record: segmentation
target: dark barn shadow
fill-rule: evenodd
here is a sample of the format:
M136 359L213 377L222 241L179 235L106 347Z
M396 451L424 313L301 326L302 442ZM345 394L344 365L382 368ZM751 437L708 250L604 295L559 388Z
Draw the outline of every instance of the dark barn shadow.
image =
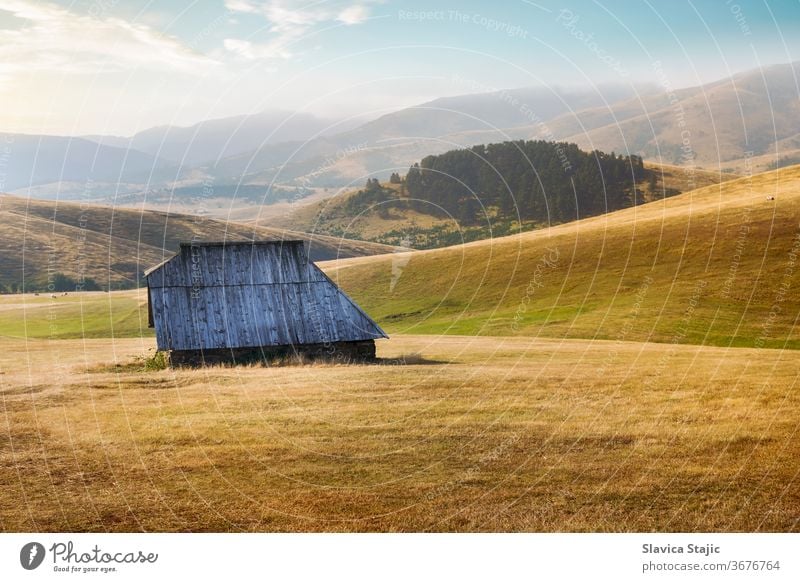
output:
M431 359L425 357L418 353L413 353L411 354L404 354L394 358L376 358L372 361L364 362L368 364L383 365L395 365L399 366L408 365L441 365L450 364L450 361Z

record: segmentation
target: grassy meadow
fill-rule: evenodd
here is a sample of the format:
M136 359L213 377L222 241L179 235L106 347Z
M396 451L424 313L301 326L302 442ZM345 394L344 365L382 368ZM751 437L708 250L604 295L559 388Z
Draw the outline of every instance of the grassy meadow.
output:
M439 336L399 336L379 344L380 365L324 365L144 371L136 359L152 346L152 339L0 341L2 422L0 432L0 530L27 531L796 531L800 526L800 506L797 372L800 358L796 352L631 343Z
M145 365L156 344L147 326L146 291L58 295L4 295L0 302L0 530L17 531L800 531L800 355L797 329L800 167L704 188L657 203L547 230L440 250L342 260L322 265L393 337L378 343L379 363L354 365L316 364L155 370Z
M329 275L354 297L389 333L532 336L537 337L646 341L744 347L800 348L800 332L795 324L800 310L800 166L705 187L657 202L543 230L435 250L357 258L324 263Z
M19 340L34 339L57 339L138 337L154 335L148 327L147 302L146 288L126 291L73 293L66 295L58 293L54 299L49 293L16 295L9 295L0 299L0 337Z

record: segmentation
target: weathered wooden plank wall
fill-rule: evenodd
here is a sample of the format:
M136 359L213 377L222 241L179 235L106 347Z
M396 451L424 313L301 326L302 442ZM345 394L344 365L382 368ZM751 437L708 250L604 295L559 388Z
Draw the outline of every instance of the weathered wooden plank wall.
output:
M189 350L329 343L367 340L386 337L385 333L315 265L307 260L302 241L273 242L182 245L179 254L148 273L149 294L159 350Z

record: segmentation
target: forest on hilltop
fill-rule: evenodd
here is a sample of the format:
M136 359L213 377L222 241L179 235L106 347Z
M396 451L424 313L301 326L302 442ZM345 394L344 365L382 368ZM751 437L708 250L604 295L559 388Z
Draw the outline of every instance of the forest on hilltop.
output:
M406 178L406 191L409 198L418 200L418 211L438 207L464 224L486 223L488 209L495 209L498 217L547 222L563 222L596 215L630 206L634 203L635 183L644 180L644 165L639 156L619 156L598 151L584 152L574 144L539 141L513 141L452 151L436 156L429 156L410 168Z
M514 220L524 222L559 223L597 215L627 207L642 201L636 197L638 184L647 179L642 157L610 154L599 151L584 152L574 144L540 141L512 141L460 149L426 157L411 167L398 189L384 187L375 179L368 180L366 187L350 198L347 205L351 211L390 201L401 201L417 212L456 220L461 226L482 225L500 220Z

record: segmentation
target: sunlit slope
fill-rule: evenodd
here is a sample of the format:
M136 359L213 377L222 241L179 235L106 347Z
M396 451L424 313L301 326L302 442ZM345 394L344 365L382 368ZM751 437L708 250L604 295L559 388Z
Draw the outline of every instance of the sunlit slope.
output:
M765 347L800 347L800 335L794 325L800 311L800 279L796 253L800 250L800 166L689 192L666 200L542 231L436 250L376 256L322 263L323 268L389 332L454 333L607 339ZM58 298L8 295L0 299L0 335L35 338L103 337L148 335L145 294L135 291L76 295Z
M22 340L52 340L90 338L148 337L154 332L148 327L147 296L146 288L125 291L72 293L66 296L59 294L52 298L50 294L16 294L0 296L0 338L10 338Z
M181 241L191 241L302 239L307 241L311 259L318 260L391 252L393 247L374 243L267 228L249 226L239 223L174 213L88 205L66 202L32 200L0 194L0 285L22 284L23 278L28 286L43 288L54 273L62 273L74 279L92 278L105 287L133 286L141 282L141 272L173 254Z
M540 231L430 251L344 260L325 264L326 269L388 332L481 334L589 338L766 347L800 347L800 335L794 325L800 311L800 264L796 264L800 243L800 166L694 190L670 199Z

